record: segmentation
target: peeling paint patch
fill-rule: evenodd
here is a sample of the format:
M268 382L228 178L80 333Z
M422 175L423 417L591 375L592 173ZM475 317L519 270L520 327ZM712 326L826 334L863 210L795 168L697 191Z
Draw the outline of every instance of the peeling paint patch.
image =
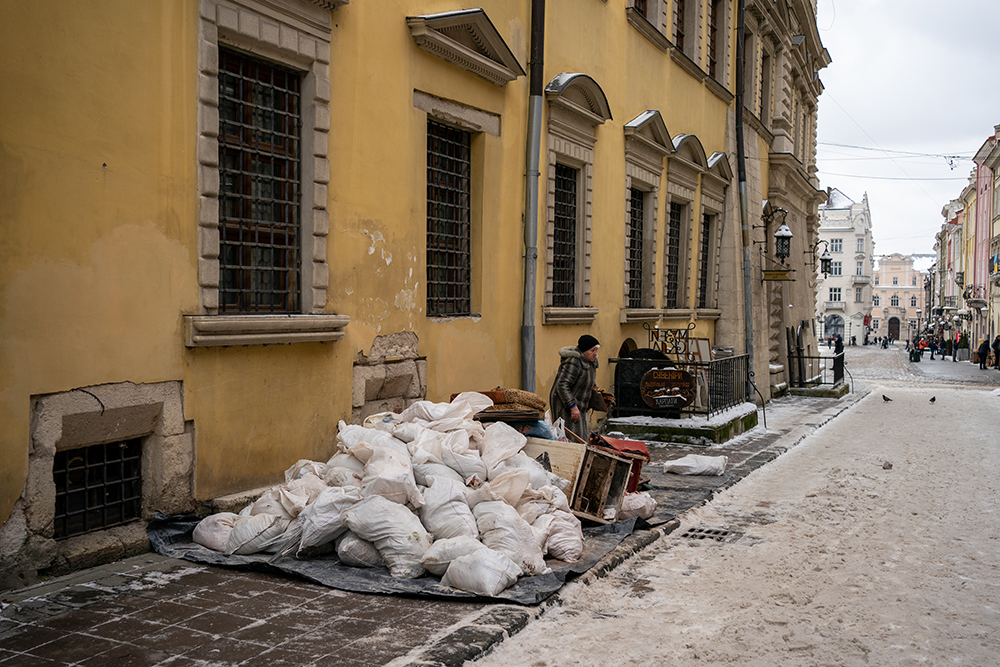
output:
M387 266L391 264L392 258L392 257L391 253L387 252L385 248L383 248L382 251L382 257L384 261L385 261Z
M353 287L347 287L345 290L346 294L349 296L353 295L354 291Z
M403 311L411 310L416 307L416 300L415 291L404 289L397 293L395 300L396 307Z

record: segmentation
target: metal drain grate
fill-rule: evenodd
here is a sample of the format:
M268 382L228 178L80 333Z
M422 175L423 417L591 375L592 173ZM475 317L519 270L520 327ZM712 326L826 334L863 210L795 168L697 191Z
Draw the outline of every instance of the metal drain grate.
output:
M720 542L727 542L734 541L743 535L740 533L721 528L711 528L693 527L685 531L681 536L682 539L712 540Z

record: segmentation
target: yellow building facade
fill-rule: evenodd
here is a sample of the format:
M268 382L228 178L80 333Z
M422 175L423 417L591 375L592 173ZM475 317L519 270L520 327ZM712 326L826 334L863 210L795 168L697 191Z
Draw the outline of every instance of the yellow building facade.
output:
M213 498L273 483L296 459L326 459L334 453L338 422L497 385L532 388L546 396L558 366L557 350L587 332L603 342L598 384L611 386L617 351L648 345L647 326L684 330L736 355L746 353L748 287L756 380L765 400L784 389L788 331L802 331L815 296L816 205L823 199L814 175L816 100L822 89L815 71L830 62L816 31L813 3L748 2L747 63L737 63L735 1L549 0L545 10L537 209L526 209L532 1L486 1L471 10L443 0L165 0L77 3L3 0L0 39L3 261L0 265L0 519L4 569L58 571L75 565L94 532L112 535L111 558L134 548L136 517L195 511ZM778 217L749 233L750 280L745 280L736 158L736 67L747 74L746 129L749 222L779 206L794 236L791 282L765 283ZM73 490L72 475L106 474L112 468L125 478L107 518L91 517ZM525 223L537 231L536 279L525 291L526 240Z

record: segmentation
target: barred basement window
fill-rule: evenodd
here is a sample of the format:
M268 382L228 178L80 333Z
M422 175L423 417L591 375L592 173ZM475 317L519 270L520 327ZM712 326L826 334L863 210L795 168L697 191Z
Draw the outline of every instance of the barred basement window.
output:
M471 315L470 185L471 163L471 133L428 119L427 152L427 315L433 317Z
M677 202L671 202L668 227L667 252L666 262L667 277L664 308L678 308L680 301L678 294L681 246L681 228L684 205Z
M701 237L699 261L699 281L698 308L708 308L708 286L710 278L709 271L710 264L709 260L712 216L708 214L703 214L703 221L701 233Z
M576 307L577 220L577 196L579 169L556 163L555 178L555 194L552 305L558 307Z
M220 181L219 204L220 267L219 310L225 313L291 313L299 311L301 241L300 236L300 121L299 73L225 49L219 48L219 163Z
M642 308L643 282L643 231L645 216L645 192L636 188L630 188L629 254L628 261L629 272L628 281L628 308Z
M56 452L53 467L53 474L56 490L54 533L56 540L128 522L141 516L141 439L104 444Z

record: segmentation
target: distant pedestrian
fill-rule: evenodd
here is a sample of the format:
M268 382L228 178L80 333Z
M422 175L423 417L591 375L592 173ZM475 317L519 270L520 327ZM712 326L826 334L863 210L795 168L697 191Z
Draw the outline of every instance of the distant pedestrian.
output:
M997 335L992 344L993 353L994 357L994 368L1000 371L1000 335Z
M842 337L839 334L835 336L834 347L834 352L836 356L843 353L844 346L843 345Z
M991 348L987 339L983 339L980 344L978 350L980 369L984 370L987 369L987 359Z
M930 360L934 360L934 356L938 348L936 340L932 339L929 344L930 354Z

